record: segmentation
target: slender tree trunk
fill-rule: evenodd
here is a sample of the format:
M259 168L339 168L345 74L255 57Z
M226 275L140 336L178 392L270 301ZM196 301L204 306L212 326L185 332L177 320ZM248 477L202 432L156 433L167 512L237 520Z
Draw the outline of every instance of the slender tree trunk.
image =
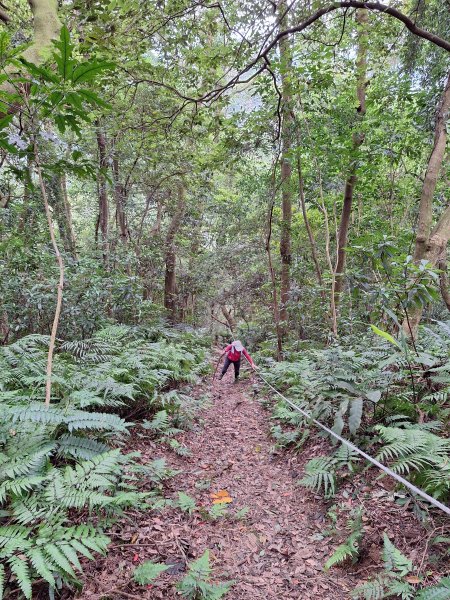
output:
M437 266L440 271L440 289L442 298L448 310L450 311L450 291L448 275L447 260L447 254L446 247L444 251L440 257Z
M272 307L274 319L277 338L277 352L276 356L278 361L282 361L283 341L283 336L280 324L280 313L278 301L278 296L276 278L273 264L270 243L271 245L272 232L273 212L276 192L275 185L276 161L273 169L272 186L272 199L268 214L267 232L265 248L268 259L269 273L272 286Z
M346 248L348 240L348 236L353 199L353 194L356 181L357 165L357 158L353 157L350 164L344 192L343 206L339 225L337 255L335 271L335 283L334 298L335 306L338 306L340 295L344 286L344 281L346 261ZM359 123L366 113L366 94L365 94L367 70L367 51L368 33L367 28L368 18L367 11L359 8L356 12L356 19L358 26L358 45L356 65L357 79L357 96L359 104L357 111L357 119ZM353 136L353 154L357 153L358 149L364 141L364 134L357 132Z
M106 182L106 172L107 168L106 153L106 138L103 130L99 127L97 127L97 141L99 162L98 185L98 193L99 207L97 227L97 231L100 231L103 260L104 264L108 267L109 259L109 242L108 238L109 230L109 209Z
M126 199L126 191L123 184L120 182L119 161L116 151L114 151L112 165L114 188L114 195L116 206L116 224L118 229L120 241L124 244L127 244L128 240L128 229L125 209Z
M311 252L315 268L318 284L320 285L322 298L325 299L325 292L323 288L323 281L321 269L318 257L316 241L310 224L307 212L304 191L304 184L301 159L300 150L301 152L301 139L298 124L296 125L297 157L297 168L299 183L299 196L301 209L310 244Z
M61 175L57 173L46 183L48 199L54 211L54 214L58 227L60 238L65 251L75 259L77 258L76 249L76 241L72 221L71 210L67 195L66 182L65 175Z
M2 345L7 344L10 332L9 322L8 318L8 314L5 309L1 312L0 321L0 345Z
M445 253L450 234L450 205L446 209L432 230L433 214L433 199L440 171L443 163L447 139L447 125L450 109L450 73L449 71L444 91L437 112L433 148L430 155L422 189L419 207L419 213L414 254L414 262L419 265L422 260L430 262L432 266L436 266L441 256ZM417 337L418 329L423 312L423 307L416 307L409 310L408 319L404 320L402 327L406 336L413 339Z
M52 220L52 217L49 205L47 192L39 160L39 154L37 145L35 141L34 148L34 156L37 173L49 229L51 240L58 264L59 272L59 281L57 289L57 300L50 338L49 348L47 361L46 378L45 406L50 406L51 397L53 356L62 305L64 281L64 263L57 243Z
M168 313L169 320L173 323L176 321L177 306L176 305L176 256L175 237L180 227L185 209L185 197L186 193L184 185L181 181L178 185L178 200L176 208L167 232L165 243L166 254L165 259L166 266L165 271L164 305Z
M282 149L280 162L281 166L282 194L282 213L280 243L281 268L280 318L283 323L283 335L287 333L288 307L290 287L291 246L292 202L291 177L292 171L290 155L292 144L292 136L293 128L291 104L292 94L290 80L292 68L292 49L290 37L286 36L279 40L279 45L281 68L282 96L282 108L281 137ZM287 0L282 0L279 5L280 31L287 27Z

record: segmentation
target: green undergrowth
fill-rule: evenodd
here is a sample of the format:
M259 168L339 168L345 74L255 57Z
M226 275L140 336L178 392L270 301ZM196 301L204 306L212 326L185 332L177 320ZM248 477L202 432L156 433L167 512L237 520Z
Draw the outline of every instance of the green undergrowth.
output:
M191 384L210 369L205 359L206 340L196 333L165 329L132 328L118 325L101 330L89 340L58 342L54 363L51 406L44 407L45 369L49 338L33 334L0 349L0 405L2 415L0 429L0 595L31 598L33 581L45 581L51 597L65 584L79 589L80 558L94 559L96 553L106 553L109 541L107 529L129 507L147 510L160 507L165 502L161 495L161 481L172 474L161 458L144 464L139 453L126 451L130 430L141 417L151 423L166 418L166 427L184 427L192 417L193 405L187 392L175 390L175 386Z
M438 322L432 327L423 329L415 349L401 339L395 340L379 329L358 340L348 338L325 348L304 348L300 351L287 351L284 361L278 363L269 358L261 358L261 363L265 363L262 373L269 382L310 415L373 456L446 505L450 499L450 451L449 426L450 406L448 396L450 389L450 323ZM272 434L277 448L290 448L300 453L308 439L329 438L321 453L307 462L299 484L330 499L337 495L341 481L348 482L354 474L371 469L365 478L379 475L354 451L320 430L308 419L274 395L267 403L272 413ZM412 498L403 489L397 500L410 506L417 517L428 525L431 517L441 522L443 515L420 498ZM337 558L357 559L360 533L356 531L339 547ZM361 598L382 598L388 595L376 595L373 590L378 586L378 594L388 594L388 579L369 582L366 591L361 591ZM413 597L417 587L411 586L401 595L401 584L406 590L408 582L389 582L403 598ZM437 566L447 559L439 546L435 556ZM442 597L423 591L419 597ZM448 591L441 591L443 598L450 598Z

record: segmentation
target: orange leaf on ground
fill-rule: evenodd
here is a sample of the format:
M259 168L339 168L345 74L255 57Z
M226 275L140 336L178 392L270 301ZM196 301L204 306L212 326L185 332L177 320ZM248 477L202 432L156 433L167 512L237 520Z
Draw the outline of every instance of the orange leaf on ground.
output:
M229 503L233 502L232 498L228 496L226 498L225 496L223 497L217 498L213 500L213 504L218 504Z
M210 494L211 498L218 499L224 497L230 497L230 495L228 491L226 490L220 490L216 493L212 493Z

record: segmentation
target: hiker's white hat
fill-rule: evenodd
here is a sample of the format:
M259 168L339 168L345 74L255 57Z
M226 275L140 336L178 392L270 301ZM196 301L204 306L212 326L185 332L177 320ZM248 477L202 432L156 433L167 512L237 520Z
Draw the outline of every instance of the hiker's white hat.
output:
M242 352L244 349L244 347L240 340L235 340L237 341L233 341L232 344L237 351Z

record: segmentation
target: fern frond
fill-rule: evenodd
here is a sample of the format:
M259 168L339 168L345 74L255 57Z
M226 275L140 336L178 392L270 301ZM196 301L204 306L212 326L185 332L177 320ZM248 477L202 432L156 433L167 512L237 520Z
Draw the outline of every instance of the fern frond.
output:
M305 467L305 475L299 482L300 485L318 491L323 489L326 498L334 495L335 491L336 478L333 461L330 457L317 457L309 460Z
M401 576L405 576L412 571L412 561L406 557L393 545L388 536L384 532L383 537L384 542L383 553L383 558L386 570L398 573Z
M425 588L419 591L416 597L416 600L450 600L450 577L445 577L440 580L438 584Z
M27 600L32 598L32 589L30 573L27 561L22 559L16 555L11 555L8 561L11 571L15 576L17 580L17 583L21 590Z

